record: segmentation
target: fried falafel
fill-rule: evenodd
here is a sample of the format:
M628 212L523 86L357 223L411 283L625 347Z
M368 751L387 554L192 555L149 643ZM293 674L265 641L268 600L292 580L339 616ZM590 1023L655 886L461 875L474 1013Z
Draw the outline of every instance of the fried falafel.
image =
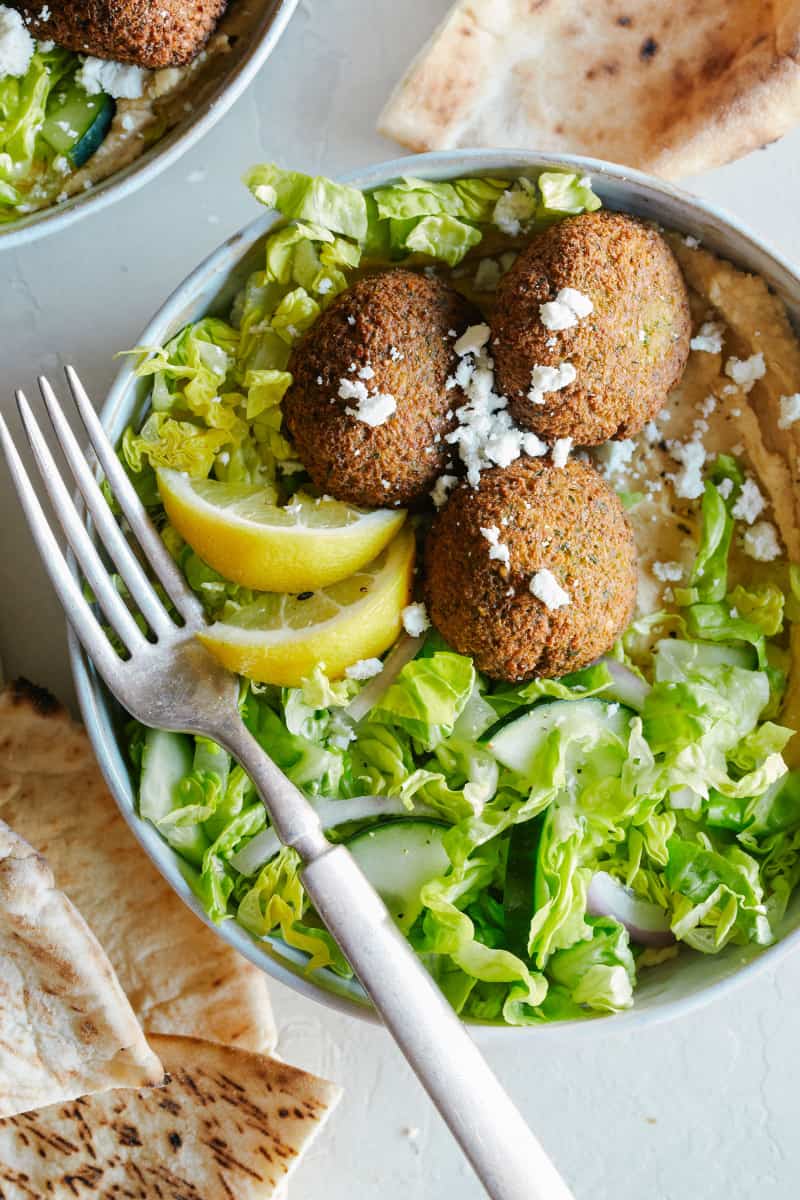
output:
M37 39L48 40L73 51L151 69L187 65L197 56L225 11L227 0L63 0L48 6L39 0L9 0L11 7L19 11L32 35Z
M491 323L493 355L500 388L508 398L513 419L548 440L570 436L576 444L588 446L634 435L663 407L668 392L682 375L689 353L691 318L687 290L677 262L663 237L653 228L625 214L602 210L569 218L533 238L500 283ZM542 306L556 301L565 288L583 305L572 321L545 320L553 311L542 313ZM555 383L554 390L532 388L534 367L558 368L571 364Z
M473 658L478 668L493 679L515 682L534 677L557 677L581 668L608 651L633 616L637 586L637 560L633 532L617 496L592 466L573 458L561 469L548 460L521 458L509 467L484 471L478 489L460 483L434 521L425 549L425 598L431 622L454 649Z
M323 492L350 503L369 507L413 504L424 499L446 467L453 451L444 438L456 425L455 410L465 401L460 389L446 384L458 361L453 342L478 317L474 309L461 295L437 279L397 267L364 277L332 303L293 351L288 368L294 380L283 401L284 424L313 483Z

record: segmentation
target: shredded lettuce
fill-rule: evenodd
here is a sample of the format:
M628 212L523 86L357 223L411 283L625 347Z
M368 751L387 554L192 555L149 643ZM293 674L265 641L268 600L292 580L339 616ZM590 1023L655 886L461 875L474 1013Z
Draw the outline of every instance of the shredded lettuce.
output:
M769 945L800 877L800 773L787 769L794 731L781 716L793 623L800 619L799 568L778 562L755 581L743 579L736 559L733 510L745 477L737 460L721 455L708 469L693 569L674 606L634 621L608 659L571 675L516 684L494 684L432 631L413 659L369 697L370 709L349 708L366 684L350 679L331 680L321 664L295 689L242 683L241 709L246 725L282 771L315 802L365 801L364 818L332 829L338 840L369 825L372 797L391 797L413 817L442 820L448 868L421 889L422 908L407 936L455 1009L469 1019L517 1024L588 1017L627 1009L647 960L617 914L594 916L588 903L593 876L601 871L662 912L665 929L696 952L715 954L727 945ZM151 411L122 438L121 460L158 523L166 544L211 618L227 619L259 598L210 569L167 523L159 504L154 467L260 486L274 503L283 503L309 485L283 432L281 403L292 382L288 367L292 348L358 270L380 261L459 263L487 234L517 237L599 204L587 179L550 171L535 179L464 178L440 183L404 177L366 196L348 186L264 165L246 176L253 193L283 217L266 239L261 265L244 284L228 320L207 318L190 325L163 347L141 352L138 374L151 380ZM308 970L350 971L302 891L297 854L285 849L247 875L236 869L243 849L269 826L264 807L244 772L213 742L176 737L168 795L147 813L180 856L192 885L214 921L235 918L257 939L276 937L308 958ZM523 837L523 914L511 910L505 889ZM133 726L129 746L133 771L147 781L149 734ZM512 729L526 739L510 757L496 749ZM621 667L635 673L634 708L620 678Z

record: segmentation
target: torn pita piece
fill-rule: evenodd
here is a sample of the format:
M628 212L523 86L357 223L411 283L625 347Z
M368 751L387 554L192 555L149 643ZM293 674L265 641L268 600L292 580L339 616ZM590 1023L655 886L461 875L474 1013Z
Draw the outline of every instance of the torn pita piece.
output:
M0 820L0 1117L112 1088L137 1088L158 1083L164 1078L160 1062L149 1046L105 953L80 913L56 886L49 866L32 846Z
M340 1097L337 1086L274 1059L194 1039L155 1036L151 1041L169 1073L165 1087L136 1092L128 1090L85 1098L0 1122L0 1194L4 1200L75 1200L76 1196L128 1197L143 1200L261 1200L276 1196Z
M59 885L67 893L101 942L146 1033L185 1034L263 1052L275 1046L276 1034L265 977L203 924L181 901L142 851L107 790L86 734L49 694L19 680L0 693L0 816L45 855Z
M785 134L800 118L800 0L748 3L743 0L688 0L606 3L601 0L460 0L413 64L381 115L378 130L417 151L465 146L496 147L589 155L636 167L671 179L727 163Z

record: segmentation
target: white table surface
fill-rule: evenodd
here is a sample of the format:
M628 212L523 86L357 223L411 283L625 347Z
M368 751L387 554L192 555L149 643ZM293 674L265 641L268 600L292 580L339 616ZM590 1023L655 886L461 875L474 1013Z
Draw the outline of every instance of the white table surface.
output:
M246 166L263 159L329 175L395 155L396 148L374 133L375 118L390 86L449 5L446 0L302 0L291 27L261 76L212 134L154 184L55 241L47 239L0 258L0 378L3 412L12 410L12 387L34 388L36 375L75 362L99 402L114 373L113 353L130 347L161 300L217 243L256 214L254 205L238 181ZM622 1038L609 1022L596 1025L592 1038L527 1032L491 1049L488 1056L582 1200L787 1200L798 1195L800 1156L796 1075L800 1046L800 955L692 1016ZM327 1132L302 1166L292 1190L294 1200L477 1200L483 1194L384 1031L332 1013L276 984L273 988L284 1056L343 1083L347 1093ZM72 696L61 616L26 537L4 473L0 473L0 501L4 515L0 561L0 649L8 677L23 673L70 701ZM798 131L778 144L689 184L702 195L726 207L800 263Z

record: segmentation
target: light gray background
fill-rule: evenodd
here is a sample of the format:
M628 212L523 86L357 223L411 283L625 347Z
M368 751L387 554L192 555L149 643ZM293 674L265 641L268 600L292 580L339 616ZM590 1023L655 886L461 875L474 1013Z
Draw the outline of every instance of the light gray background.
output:
M115 371L114 353L130 347L164 296L222 239L255 215L255 206L237 180L248 164L268 158L301 169L332 174L395 155L397 149L374 133L375 118L390 86L448 7L448 0L302 0L287 34L254 86L204 142L146 190L69 231L56 242L47 239L0 259L0 380L3 412L11 411L14 386L33 389L36 375L73 361L99 402ZM554 1032L523 1034L489 1050L490 1059L570 1181L579 1200L789 1200L799 1189L798 1086L800 958L794 958L691 1017L622 1038L607 1021L577 1039ZM291 1194L299 1200L477 1200L482 1194L400 1057L381 1030L338 1016L274 984L283 1055L344 1083L346 1096L327 1133L299 1172ZM21 673L71 699L62 619L27 540L4 473L0 487L4 518L0 564L0 649L8 677ZM800 263L798 132L782 142L687 185L728 209Z

